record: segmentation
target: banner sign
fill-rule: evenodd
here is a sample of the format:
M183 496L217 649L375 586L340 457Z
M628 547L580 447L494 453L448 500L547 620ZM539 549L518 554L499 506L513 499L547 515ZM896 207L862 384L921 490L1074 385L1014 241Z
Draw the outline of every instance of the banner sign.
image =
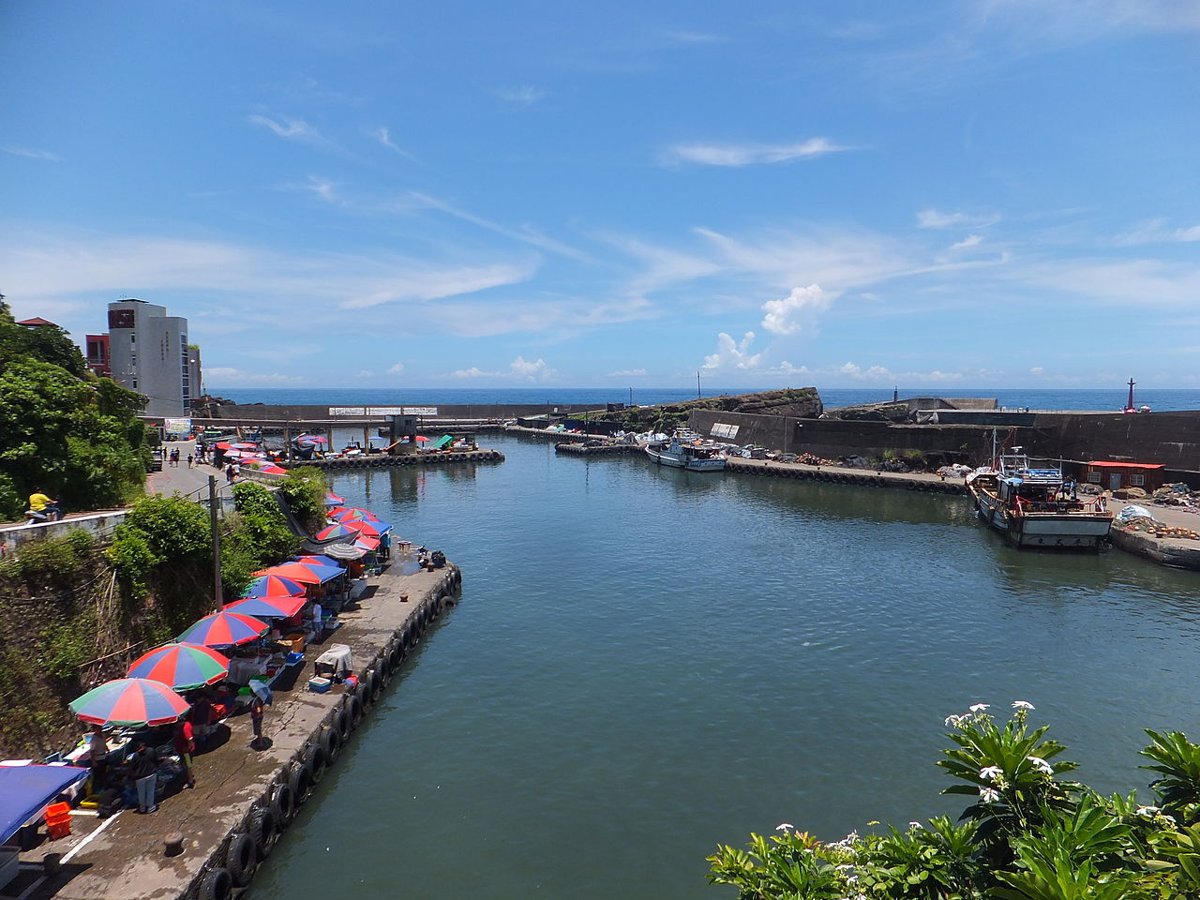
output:
M190 434L192 427L192 420L189 418L164 418L164 432L168 434L178 434L183 435Z

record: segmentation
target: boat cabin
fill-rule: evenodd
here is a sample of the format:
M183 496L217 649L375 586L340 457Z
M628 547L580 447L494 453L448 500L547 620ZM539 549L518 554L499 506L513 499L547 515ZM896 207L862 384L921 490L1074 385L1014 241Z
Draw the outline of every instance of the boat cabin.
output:
M1086 481L1109 490L1116 490L1129 487L1139 487L1150 493L1163 485L1165 478L1165 465L1134 462L1093 461L1086 463L1085 474Z

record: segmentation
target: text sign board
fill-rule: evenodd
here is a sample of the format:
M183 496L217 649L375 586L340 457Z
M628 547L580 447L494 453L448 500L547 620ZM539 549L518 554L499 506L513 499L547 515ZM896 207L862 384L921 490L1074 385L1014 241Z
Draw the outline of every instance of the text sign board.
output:
M189 418L164 418L164 423L163 427L165 433L175 435L185 435L190 434L192 427L192 420Z
M362 417L378 417L399 415L436 416L438 412L437 407L367 406L357 406L353 407L329 407L327 414L331 417L357 416Z

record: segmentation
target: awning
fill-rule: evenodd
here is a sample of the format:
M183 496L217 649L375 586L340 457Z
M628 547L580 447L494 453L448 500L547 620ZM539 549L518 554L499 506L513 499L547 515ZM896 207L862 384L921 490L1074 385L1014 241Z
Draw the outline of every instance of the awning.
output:
M88 776L89 769L72 766L54 766L33 764L25 766L0 766L0 843L6 842L27 822L41 813L61 793L72 785Z

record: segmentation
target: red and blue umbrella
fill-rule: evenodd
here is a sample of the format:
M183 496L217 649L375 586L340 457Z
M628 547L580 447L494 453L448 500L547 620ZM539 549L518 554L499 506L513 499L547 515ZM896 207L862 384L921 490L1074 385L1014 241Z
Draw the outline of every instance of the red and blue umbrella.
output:
M258 576L251 583L244 593L242 597L291 597L303 595L306 590L306 586L293 579L271 573Z
M340 566L323 564L318 562L312 562L305 560L296 560L295 564L304 566L320 577L322 583L326 582L345 574L346 570Z
M110 681L89 691L70 703L69 707L80 720L92 724L132 727L150 727L175 722L187 712L189 705L168 686L158 681L144 678L127 678Z
M325 502L325 506L330 507L338 507L344 505L345 499L337 495L331 491L326 493Z
M377 537L390 530L391 524L379 521L371 521L364 519L349 519L338 523L338 524L356 531L362 535L366 535L372 537Z
M211 647L235 646L248 643L260 637L270 629L267 623L253 617L223 610L203 618L191 626L177 638L178 642L196 643Z
M278 576L296 582L304 584L318 584L323 580L308 567L296 562L287 562L253 573L257 576Z
M356 520L379 521L378 516L368 510L360 508L344 508L330 511L329 516L335 520L341 522L349 520Z
M346 537L355 538L359 536L360 532L345 525L339 523L330 525L318 532L314 537L318 540L327 540L333 538Z
M290 618L300 611L307 602L306 597L284 596L265 596L263 597L250 597L227 604L224 609L230 612L260 618Z
M223 655L205 646L185 643L166 645L147 652L132 663L127 672L129 678L144 678L163 683L177 691L193 689L216 683L228 675L229 660Z
M311 566L316 565L340 567L344 567L344 563L327 555L319 554L303 555L294 559L295 561Z

